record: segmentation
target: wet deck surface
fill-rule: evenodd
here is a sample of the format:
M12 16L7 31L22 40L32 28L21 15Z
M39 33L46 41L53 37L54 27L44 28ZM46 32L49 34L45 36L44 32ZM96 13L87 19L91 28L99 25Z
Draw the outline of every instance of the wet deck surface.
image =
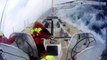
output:
M60 60L66 60L67 52L69 41L67 41L63 40L62 42L61 40L62 48L62 55ZM75 34L81 32L81 31L74 27L70 25L67 25L64 27L67 32L70 33L71 37Z
M62 55L60 59L61 60L66 60L67 53L67 49L69 48L67 48L69 43L67 43L69 42L64 40L64 39L61 39L60 43L61 41L61 44L62 48L61 46L62 50ZM70 25L66 25L64 28L69 34L70 32L71 37L75 34L81 32L81 31L74 27ZM28 33L29 35L31 32L32 27L29 27L24 30L24 31ZM59 37L60 33L55 31L55 36L58 37ZM46 40L45 45L48 44L51 44L49 43L50 41L50 40ZM57 42L56 43L57 45Z
M101 59L101 55L104 48L103 47L105 46L101 45L101 47L99 44L94 46L96 47L89 50L85 50L89 52L83 52L80 54L78 56L77 60L91 60L89 59L94 60L100 60ZM62 50L62 54L60 60L66 60L67 52L69 42L65 41L64 39L60 39L61 44L62 48L61 46ZM78 29L70 25L66 25L64 28L69 34L70 32L71 37L75 34L80 33L78 32L83 32ZM24 30L24 31L30 34L31 32L32 27L29 27ZM60 35L61 34L57 31L55 31L55 35L56 37ZM46 40L45 45L48 44L50 44L50 40ZM82 59L85 55L86 59ZM89 54L87 56L84 54ZM57 39L55 40L57 41ZM57 44L57 42L55 43ZM59 60L58 58L57 60ZM97 52L97 50L98 50L98 51ZM94 54L93 55L93 53L94 53ZM82 54L82 55L81 56L81 54ZM82 57L79 57L80 56ZM90 56L91 56L91 57L90 58Z

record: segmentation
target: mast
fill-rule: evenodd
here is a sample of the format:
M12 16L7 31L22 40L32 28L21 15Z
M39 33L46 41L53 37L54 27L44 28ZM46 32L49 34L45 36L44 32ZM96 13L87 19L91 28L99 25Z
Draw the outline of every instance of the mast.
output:
M52 1L52 17L54 14L53 4L53 0Z

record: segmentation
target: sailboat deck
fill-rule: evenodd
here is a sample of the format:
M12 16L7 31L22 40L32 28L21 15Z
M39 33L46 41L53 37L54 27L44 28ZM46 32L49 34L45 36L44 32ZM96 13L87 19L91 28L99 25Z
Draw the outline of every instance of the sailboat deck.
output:
M67 52L69 42L64 40L65 39L60 39L61 41L60 40L62 50L62 54L60 60L66 60ZM69 34L70 32L71 37L75 34L81 32L80 30L70 25L66 25L64 28ZM32 27L29 27L25 29L25 33L26 31L29 35L31 32ZM60 35L60 33L55 31L54 30L55 34L54 32L55 36L55 37L59 37ZM45 45L50 44L50 40L46 40L45 43ZM57 41L56 44L58 43ZM57 38L56 40L58 40ZM69 38L69 40L70 40L70 39Z

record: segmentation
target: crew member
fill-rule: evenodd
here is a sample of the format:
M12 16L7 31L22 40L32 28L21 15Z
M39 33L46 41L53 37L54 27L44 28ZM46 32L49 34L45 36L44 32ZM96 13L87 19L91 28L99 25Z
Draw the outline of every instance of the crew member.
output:
M50 33L43 25L43 24L39 22L35 22L33 28L32 32L32 36L36 44L38 51L39 57L46 55L47 55L47 53L44 46L42 38L47 39L49 39L51 34Z

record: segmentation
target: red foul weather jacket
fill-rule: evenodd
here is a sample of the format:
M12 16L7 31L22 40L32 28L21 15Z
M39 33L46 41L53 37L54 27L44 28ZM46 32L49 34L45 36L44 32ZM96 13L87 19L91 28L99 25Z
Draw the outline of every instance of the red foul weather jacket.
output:
M51 34L50 33L41 23L37 22L36 21L33 27L33 29L37 28L41 28L42 29L39 33L35 32L34 31L32 35L34 40L36 44L43 44L42 39L42 38L49 39Z
M15 37L12 37L8 39L4 36L0 36L0 43L12 44L15 40Z

